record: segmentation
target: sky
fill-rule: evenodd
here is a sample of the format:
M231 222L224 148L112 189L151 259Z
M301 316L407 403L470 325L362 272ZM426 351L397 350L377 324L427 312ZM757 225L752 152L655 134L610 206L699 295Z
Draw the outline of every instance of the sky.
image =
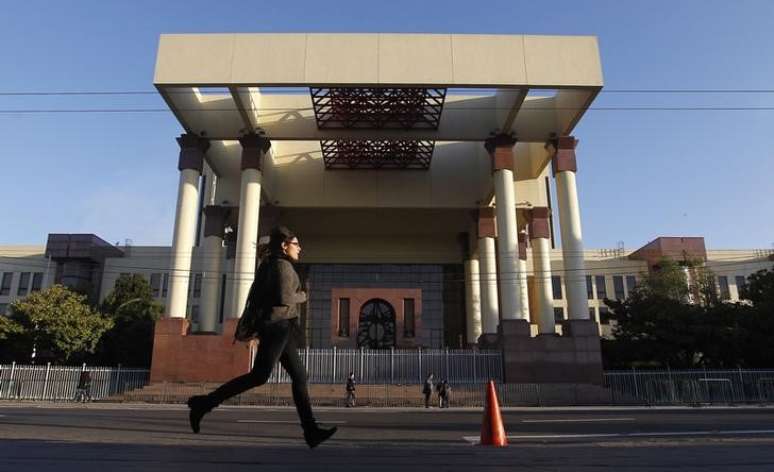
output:
M136 245L171 245L178 178L176 137L182 130L171 113L5 113L9 111L99 108L157 108L165 106L157 96L17 96L8 93L76 91L151 91L159 35L164 33L353 32L595 35L599 41L605 87L593 107L676 107L680 110L589 110L574 133L578 139L578 184L585 248L614 248L621 241L632 250L659 236L704 236L708 249L774 248L774 0L743 0L437 1L212 1L4 1L0 21L0 191L3 195L0 245L44 244L48 232L89 232L111 242L130 240ZM668 93L664 90L726 90L722 93ZM651 90L659 93L628 93L624 90Z

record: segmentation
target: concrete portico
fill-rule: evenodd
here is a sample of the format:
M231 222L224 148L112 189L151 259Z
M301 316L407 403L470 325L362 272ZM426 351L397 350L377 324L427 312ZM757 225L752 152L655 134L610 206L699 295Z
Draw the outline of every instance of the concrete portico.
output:
M186 132L180 137L180 178L167 317L184 317L198 220L202 219L204 252L199 331L232 336L223 319L240 317L255 270L260 239L279 221L298 233L311 283L309 333L338 333L324 342L352 345L353 341L322 324L349 312L337 302L356 289L363 300L383 292L410 294L394 312L416 323L417 338L401 341L415 346L456 338L446 327L459 323L460 344L503 348L506 356L506 379L537 382L584 365L571 381L597 382L598 327L588 319L581 226L575 179L576 143L572 131L603 85L596 38L567 36L374 34L216 34L161 36L154 83ZM561 231L569 317L573 322L562 330L561 359L555 360L557 343L531 341L532 324L540 334L558 337L551 302L551 179L554 175ZM393 266L426 265L460 277L443 282L443 297L419 288L423 280L376 275L366 283L349 282L315 293L327 280L313 274L326 267L345 272L338 264L362 265L378 272ZM208 205L199 203L199 174L207 184ZM182 334L190 345L196 337L177 327L157 332ZM412 310L437 310L438 321ZM597 350L576 340L597 337ZM456 310L461 310L459 321L449 319ZM161 345L153 358L166 356ZM349 308L356 317L360 308Z

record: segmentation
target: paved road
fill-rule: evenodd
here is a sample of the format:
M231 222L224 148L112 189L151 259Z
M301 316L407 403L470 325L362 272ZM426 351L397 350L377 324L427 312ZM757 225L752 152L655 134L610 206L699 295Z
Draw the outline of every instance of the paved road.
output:
M99 471L128 470L177 471L234 470L289 471L299 470L362 471L439 471L522 470L539 471L572 470L699 470L774 471L774 408L692 409L508 409L503 414L511 445L498 449L475 446L482 412L471 409L429 410L317 409L319 419L339 426L340 430L333 440L310 452L303 444L293 409L225 407L206 417L199 435L189 433L186 410L178 406L89 404L85 406L29 405L0 404L0 471Z

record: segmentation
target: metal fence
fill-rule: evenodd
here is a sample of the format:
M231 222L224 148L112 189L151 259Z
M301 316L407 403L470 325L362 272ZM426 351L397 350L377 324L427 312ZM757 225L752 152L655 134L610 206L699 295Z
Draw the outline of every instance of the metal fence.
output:
M677 371L651 370L607 371L604 376L605 385L610 391L613 404L650 405L717 404L751 403L774 402L774 370L683 370Z
M299 350L299 354L307 370L309 383L324 384L339 384L345 382L350 372L354 372L356 381L361 384L422 384L428 373L434 373L436 380L445 379L454 384L471 383L475 384L489 380L503 381L503 367L501 351L435 349L397 350L339 349L335 348L328 349L316 349L308 348ZM290 379L286 372L278 364L273 372L269 382L280 383L289 383Z
M45 400L54 401L71 400L75 398L81 372L90 371L91 382L89 392L91 398L97 400L142 387L148 384L149 378L149 371L145 369L129 369L117 367L108 367L72 366L36 365L19 365L14 363L4 365L0 364L0 399L27 400Z

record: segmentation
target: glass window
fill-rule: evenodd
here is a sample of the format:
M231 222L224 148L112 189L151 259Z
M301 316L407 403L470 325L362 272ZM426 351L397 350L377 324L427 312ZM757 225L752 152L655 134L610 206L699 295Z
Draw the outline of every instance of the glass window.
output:
M562 307L554 307L554 314L555 322L560 322L564 320L564 308Z
M349 326L350 300L347 298L340 298L338 305L338 337L349 337Z
M404 337L409 338L413 338L415 335L415 299L404 299Z
M201 295L202 278L202 274L200 273L196 273L194 278L193 291L193 297L198 299Z
M20 274L20 278L19 285L17 291L17 295L22 296L27 295L29 288L30 276L30 272L25 272Z
M168 272L163 274L162 293L162 298L163 298L167 297L168 291L169 276Z
M599 311L600 324L607 325L610 323L610 315L609 308L607 307L601 307L600 306Z
M150 277L150 283L152 291L152 297L158 297L160 293L161 285L161 273L152 273Z
M6 272L2 274L2 281L0 284L0 296L5 296L10 295L10 291L14 273L10 272Z
M595 280L596 288L597 299L602 300L607 297L606 286L606 277L603 275L595 276Z
M561 300L562 296L561 277L559 276L551 276L552 283L553 297L554 300Z
M615 293L615 298L619 300L623 300L626 298L624 288L624 283L623 276L615 275L617 276L613 276L614 289Z
M195 323L199 323L199 305L192 305L191 308L191 321Z
M742 299L742 290L745 288L746 284L746 278L743 276L736 276L735 279L739 299Z
M589 319L594 320L596 320L596 311L595 307L590 307L588 308L589 312Z
M41 272L37 272L33 274L32 281L31 292L33 292L40 291L42 287L43 275L45 275Z
M0 303L0 315L7 315L8 309L8 304L6 303Z
M589 275L587 275L586 278L587 297L589 300L593 299L593 294L592 277Z
M720 292L720 296L721 300L726 300L730 299L730 293L729 289L728 276L718 276L718 281Z
M636 279L636 277L632 275L628 275L630 276L626 276L626 285L627 291L629 296L631 296L637 284Z

